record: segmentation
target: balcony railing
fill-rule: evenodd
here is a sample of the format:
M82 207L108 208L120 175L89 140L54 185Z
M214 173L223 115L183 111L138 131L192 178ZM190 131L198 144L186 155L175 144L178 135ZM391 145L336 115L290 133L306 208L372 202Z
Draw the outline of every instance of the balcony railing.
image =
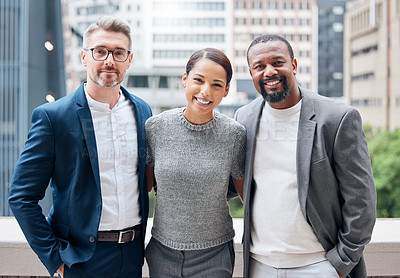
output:
M13 217L2 217L0 221L0 278L17 277L21 278L26 277L35 278L48 277L48 273L37 257L30 248L16 221ZM368 277L393 277L400 278L400 219L377 219L371 242L366 247L364 252L367 267ZM236 261L234 277L242 277L242 268L243 270L241 240L243 229L243 224L242 219L234 219L234 226L236 233L235 241ZM152 219L149 219L149 226L147 230L146 239L148 241L150 237L150 228L152 224ZM143 269L143 277L148 277L147 264Z

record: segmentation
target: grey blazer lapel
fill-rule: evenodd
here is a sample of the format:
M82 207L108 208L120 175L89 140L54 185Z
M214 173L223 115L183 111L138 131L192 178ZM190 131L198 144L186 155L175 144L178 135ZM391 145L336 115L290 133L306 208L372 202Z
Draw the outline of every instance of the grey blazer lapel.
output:
M265 103L263 99L259 97L259 99L252 108L246 118L243 124L246 128L247 138L246 143L246 155L245 164L246 166L245 179L247 182L246 192L244 198L245 198L244 203L248 203L248 199L251 191L251 187L253 176L254 156L255 152L256 138L259 126L261 116L263 108Z
M312 151L314 140L314 135L316 127L316 122L311 119L315 116L314 105L313 100L309 94L313 94L307 91L301 90L302 98L302 104L298 129L297 148L297 170L298 190L300 206L304 216L306 217L306 201L308 193L311 159Z

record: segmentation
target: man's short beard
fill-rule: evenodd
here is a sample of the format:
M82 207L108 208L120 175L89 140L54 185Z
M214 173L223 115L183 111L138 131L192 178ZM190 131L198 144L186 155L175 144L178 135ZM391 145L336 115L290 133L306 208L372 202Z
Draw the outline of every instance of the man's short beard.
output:
M89 77L93 82L101 87L115 87L121 83L123 81L119 79L120 75L120 72L116 69L115 68L106 66L107 67L103 67L102 70L115 70L116 72L117 77L116 79L111 81L111 82L106 83L104 79L100 76L101 72L100 70L96 72L96 75L89 75Z
M101 87L115 87L121 83L122 82L117 79L112 82L113 83L106 84L103 79L102 80L100 76L95 77L97 78L92 78L90 77L93 82Z
M283 88L280 92L272 93L268 94L265 89L264 84L266 81L266 79L260 80L259 83L261 94L265 101L269 103L278 103L284 101L290 94L286 76L283 76L280 78L283 83ZM268 80L272 80L274 79L270 79Z

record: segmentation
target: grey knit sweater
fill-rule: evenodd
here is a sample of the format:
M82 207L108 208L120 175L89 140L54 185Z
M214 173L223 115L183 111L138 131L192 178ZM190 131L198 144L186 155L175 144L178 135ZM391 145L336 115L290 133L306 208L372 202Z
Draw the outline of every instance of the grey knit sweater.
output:
M213 247L229 241L235 236L227 202L227 193L230 175L238 179L243 178L246 134L244 127L232 119L215 111L214 120L201 125L194 125L187 121L183 115L183 108L177 108L149 118L146 123L147 157L147 165L155 167L155 175L158 187L152 233L153 237L164 245L177 250L198 250Z

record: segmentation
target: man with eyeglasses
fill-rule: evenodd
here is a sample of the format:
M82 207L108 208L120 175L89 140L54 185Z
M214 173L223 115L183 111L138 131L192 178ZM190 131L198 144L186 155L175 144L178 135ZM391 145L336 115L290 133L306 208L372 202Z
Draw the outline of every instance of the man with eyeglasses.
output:
M123 278L142 277L145 231L148 214L148 196L145 178L145 157L146 151L144 125L147 118L151 116L151 110L147 103L127 91L120 85L132 60L130 26L124 21L111 17L104 17L89 26L84 35L83 46L81 53L82 64L87 68L87 80L75 92L52 103L47 103L35 109L32 115L32 124L25 147L16 165L10 189L9 204L30 245L52 276L56 271L60 277L114 277ZM50 181L52 191L53 205L49 215L45 218L38 203L44 196Z

